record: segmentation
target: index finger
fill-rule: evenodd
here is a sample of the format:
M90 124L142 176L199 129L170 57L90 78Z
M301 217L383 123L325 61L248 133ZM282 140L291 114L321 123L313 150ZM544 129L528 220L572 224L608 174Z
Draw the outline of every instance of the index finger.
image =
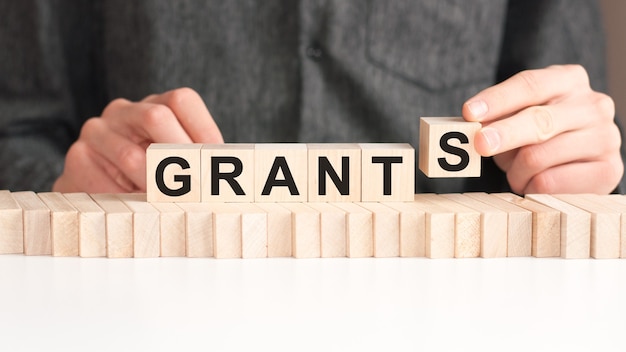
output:
M224 142L222 135L217 125L199 94L190 88L180 88L158 95L150 95L142 101L158 104L162 104L168 106L176 116L184 129L191 138L193 143L209 143L216 144Z
M465 119L469 121L490 122L510 115L530 106L547 104L560 98L572 92L575 86L577 91L582 86L590 89L588 76L584 68L579 65L565 65L561 66L553 66L543 69L523 71L502 82L484 90L468 100L463 106L462 114Z

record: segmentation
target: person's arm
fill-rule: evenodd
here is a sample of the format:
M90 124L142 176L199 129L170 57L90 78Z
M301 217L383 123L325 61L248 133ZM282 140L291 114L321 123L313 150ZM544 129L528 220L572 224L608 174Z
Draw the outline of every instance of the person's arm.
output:
M519 193L610 193L620 184L625 169L620 151L621 134L614 120L615 108L611 98L593 88L605 90L602 31L597 7L592 1L510 1L507 28L500 69L503 76L520 67L535 68L551 62L574 63L519 72L501 83L484 90L468 100L463 106L463 115L467 120L483 122L483 127L476 137L476 150L484 156L494 156L494 161L507 175L507 179L512 190ZM534 19L535 23L527 21L523 19Z

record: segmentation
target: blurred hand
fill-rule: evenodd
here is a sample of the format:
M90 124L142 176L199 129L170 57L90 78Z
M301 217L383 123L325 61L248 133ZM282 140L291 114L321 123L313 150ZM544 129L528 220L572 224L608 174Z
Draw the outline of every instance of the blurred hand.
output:
M522 72L501 83L486 89L470 99L463 105L463 117L469 121L479 121L484 125L475 137L475 148L482 156L493 156L496 163L506 174L512 190L517 193L593 193L606 194L615 189L625 169L620 154L621 137L614 119L615 110L613 101L608 95L591 90L587 73L583 67L578 65L566 65Z
M102 116L89 119L83 126L78 140L71 146L66 156L64 172L54 184L53 190L60 192L89 192L93 193L108 192L117 193L146 191L146 149L152 142L167 143L223 143L222 135L202 99L195 91L189 88L180 88L161 94L151 95L138 102L133 102L123 99L115 99L103 110Z

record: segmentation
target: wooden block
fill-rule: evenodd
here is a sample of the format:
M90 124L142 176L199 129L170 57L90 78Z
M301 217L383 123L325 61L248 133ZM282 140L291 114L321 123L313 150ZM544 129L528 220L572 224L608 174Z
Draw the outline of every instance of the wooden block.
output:
M481 173L481 157L474 148L474 136L481 127L480 123L464 121L461 117L422 117L420 121L419 167L426 176L431 177L479 177Z
M292 219L291 212L279 204L275 203L256 203L255 205L267 213L267 257L292 257Z
M307 168L308 156L306 144L287 143L277 144L255 144L255 202L306 202L308 198L308 172Z
M106 255L110 258L128 258L133 257L133 212L114 194L91 194L92 199L105 211L106 241Z
M335 202L340 201L351 202L357 202L361 200L361 149L358 144L339 144L326 143L322 144L307 144L308 152L308 202Z
M24 254L23 213L21 208L13 198L9 191L1 190L0 193L0 254Z
M591 216L590 221L590 253L591 257L599 259L616 258L620 258L620 236L621 214L617 211L587 198L590 195L572 194L557 194L556 198L589 212Z
M212 203L176 203L185 213L185 226L186 234L185 243L186 247L185 251L188 257L214 257L213 222Z
M213 220L212 225L214 258L242 258L242 229L241 212L232 205L223 203L213 203L210 207L213 214Z
M453 258L455 254L455 212L439 205L420 199L420 195L415 195L415 199L413 204L425 213L426 230L425 237L425 256L431 258Z
M561 242L561 257L566 258L589 258L590 254L591 231L591 215L587 212L570 204L560 200L551 195L543 194L527 194L525 197L553 208L561 212L560 234Z
M373 257L398 257L400 254L400 220L398 211L380 203L368 202L356 203L371 212L372 212L373 222Z
M523 257L532 255L532 212L517 206L498 197L485 193L475 192L477 193L465 193L470 197L491 205L507 213L507 227L508 231L507 238L507 257Z
M160 246L160 213L156 208L146 201L146 194L133 193L117 194L117 196L133 213L133 257L138 258L160 257Z
M147 148L146 155L147 163L146 168L147 176L146 174L147 197L148 202L200 202L202 193L201 188L201 162L200 160L202 144L152 144Z
M413 201L415 174L415 149L408 144L363 143L358 145L361 147L362 182L361 201L366 202L391 201Z
M516 195L511 193L498 193L493 195L532 212L532 245L531 250L532 256L539 257L556 257L560 256L560 219L561 213L557 210L540 203Z
M159 211L160 235L160 256L165 257L182 257L186 256L186 238L185 223L185 212L176 203L169 203L162 202L158 203L150 203L153 207Z
M33 191L24 191L22 192L15 192L11 194L23 211L23 217L24 255L51 255L52 249L50 219L50 210Z
M242 258L264 258L268 256L268 218L267 213L255 204L249 203L237 203L232 205L236 207L241 213L241 254Z
M318 203L307 203L307 205L320 213L320 225L321 257L346 257L346 212L343 210L330 204L317 202Z
M617 210L621 212L621 229L620 233L621 237L620 246L620 258L626 258L626 196L619 194L613 194L605 196L600 196L604 202L610 203Z
M50 210L50 222L51 230L52 252L53 256L79 256L79 222L78 211L61 193L53 192L38 193L39 197Z
M456 202L480 212L480 256L484 258L498 258L507 256L507 213L493 206L477 200L466 195L460 194L445 194L441 196Z
M255 148L254 144L239 144L229 143L227 144L207 144L202 147L201 156L202 202L254 202L254 178Z
M400 244L400 257L425 257L426 219L425 212L412 202L385 202L383 204L399 212L400 222L400 232L399 236Z
M351 258L368 257L372 257L374 252L373 233L373 219L372 212L354 203L342 202L336 202L330 204L345 212L346 220L346 256Z
M479 212L473 209L439 195L433 194L418 194L415 199L431 202L454 212L455 216L455 225L454 256L457 258L474 258L480 256L480 228L481 216Z
M312 208L303 203L284 203L283 206L292 212L292 255L296 258L317 258L321 257L321 239L320 234L321 228L320 217L320 213Z
M105 212L87 193L67 193L62 196L64 196L78 212L79 255L82 257L105 257L107 253L106 238L106 229Z

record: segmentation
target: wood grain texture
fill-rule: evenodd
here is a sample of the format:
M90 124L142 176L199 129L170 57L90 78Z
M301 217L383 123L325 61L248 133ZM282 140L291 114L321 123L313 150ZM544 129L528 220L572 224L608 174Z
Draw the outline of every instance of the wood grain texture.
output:
M421 210L425 212L426 231L425 236L425 255L429 258L454 258L455 254L455 213L451 210L434 203L426 201L415 195L415 200L413 204Z
M225 143L227 144L204 144L201 151L202 202L254 202L255 181L254 177L255 149L254 144ZM219 179L216 190L212 186L212 179L213 175L224 174L232 174L236 169L236 163L241 163L241 171L238 176L231 179L240 187L244 194L238 194L226 178ZM213 166L212 157L215 161L224 160L224 163L215 163L219 166L217 170L213 170ZM232 163L223 158L237 158Z
M531 255L537 257L556 257L560 256L560 212L557 210L540 203L516 195L511 193L497 193L493 195L532 212L532 240Z
M185 229L186 235L185 242L186 248L185 250L187 257L214 257L213 218L211 203L176 203L185 213Z
M132 193L118 194L118 198L123 201L126 206L133 212L133 256L137 258L142 258L159 257L161 252L160 245L160 212L150 203L146 202L146 194Z
M480 213L473 209L439 195L433 194L418 194L415 199L433 203L450 210L455 213L455 231L454 254L455 258L472 258L480 256Z
M275 144L255 144L255 169L254 173L255 181L255 202L306 202L308 199L308 172L307 168L308 158L308 154L306 144L292 143L285 143ZM285 185L280 185L267 188L268 194L264 195L263 193L265 186L272 183L271 180L286 181L293 181L292 184L295 185L295 190ZM274 166L278 172L273 176L271 171ZM279 162L284 159L284 163ZM286 171L291 176L286 175Z
M210 207L213 217L212 227L213 235L213 248L215 258L242 258L242 218L241 211L231 204L219 203L212 203Z
M480 213L480 256L484 258L501 258L507 256L507 213L495 207L462 194L443 194L442 196L470 208L474 209Z
M346 256L353 258L372 257L374 253L373 232L373 217L372 212L354 203L344 202L334 202L330 204L345 212L346 222Z
M621 213L620 246L620 258L626 258L626 196L619 194L613 194L605 196L599 196L602 202L609 204Z
M425 212L412 202L385 202L383 204L399 212L400 222L400 232L399 236L400 242L400 257L425 257L426 219Z
M232 203L241 213L241 234L242 258L264 258L268 256L268 216L266 212L255 204L249 203Z
M0 254L24 254L24 248L23 219L23 213L21 208L14 199L9 191L4 190L0 190Z
M415 149L408 144L396 143L359 143L361 150L361 164L362 172L361 177L362 181L361 200L363 202L400 201L412 201L414 193L415 167ZM378 158L397 158L393 163L387 163L383 162ZM390 189L386 193L385 186L387 182ZM384 171L388 167L388 173ZM385 177L387 173L389 178Z
M321 239L320 235L321 229L320 214L319 212L303 203L290 203L281 204L286 208L292 212L292 255L296 258L317 258L321 257Z
M558 210L561 214L560 220L561 240L561 258L589 258L590 254L591 232L591 215L587 212L568 203L547 194L528 194L524 197Z
M91 198L105 211L106 241L107 257L112 258L128 258L133 257L134 252L133 243L133 212L114 194L90 194Z
M82 257L104 257L107 255L106 232L106 222L104 210L86 193L66 193L62 195L77 209L78 213L79 255Z
M185 218L185 213L181 207L174 203L164 202L151 203L151 205L159 211L160 235L160 256L165 257L182 257L186 256L186 241Z
M372 213L373 229L373 257L398 257L400 254L400 219L398 211L380 203L374 202L362 202L357 204L366 209Z
M422 117L420 121L419 166L420 170L428 177L479 177L481 172L481 156L474 150L474 137L476 133L481 127L480 123L464 121L462 117ZM451 165L457 165L461 164L461 156L448 153L442 149L440 141L445 134L450 132L462 134L467 139L467 143L461 143L461 140L457 138L452 138L447 141L447 144L464 151L468 157L468 165L456 171L450 171L443 168L438 159L442 159Z
M617 211L602 204L596 202L590 199L590 195L578 194L556 194L556 198L582 209L590 214L590 256L594 258L601 259L620 258L620 239L621 214Z
M60 193L56 192L42 192L37 195L50 210L50 218L52 249L52 256L79 256L79 218L77 209Z
M202 194L201 183L201 163L200 159L202 144L151 144L146 151L146 184L147 200L150 202L200 202ZM166 195L157 187L157 178L162 177L157 172L157 167L162 161L168 157L183 158L188 164L188 168L177 164L171 164L164 168L163 176L163 180L166 187L173 190L181 189L184 181L176 181L174 177L179 176L189 178L190 189L187 193L175 196Z
M344 144L325 143L321 144L307 144L308 154L308 202L335 202L339 201L348 202L357 202L361 200L361 149L358 144ZM320 175L320 157L328 161L335 173L341 182L347 182L347 194L342 194L329 175L323 172L325 182L321 182ZM343 171L343 159L347 160L348 167ZM325 186L320 194L320 184ZM344 171L346 175L345 180L343 176Z
M255 203L255 205L267 213L267 257L292 257L292 216L290 211L281 205L276 203Z
M318 202L312 202L306 204L320 213L320 223L321 257L346 257L346 212L328 203Z
M11 194L23 211L23 221L24 251L25 255L52 255L52 246L50 216L50 210L33 191L24 191L22 192L15 192Z
M485 193L478 192L474 193L464 193L471 197L505 211L508 215L507 220L507 227L508 231L507 238L507 257L518 257L531 256L532 252L532 212L492 195Z

